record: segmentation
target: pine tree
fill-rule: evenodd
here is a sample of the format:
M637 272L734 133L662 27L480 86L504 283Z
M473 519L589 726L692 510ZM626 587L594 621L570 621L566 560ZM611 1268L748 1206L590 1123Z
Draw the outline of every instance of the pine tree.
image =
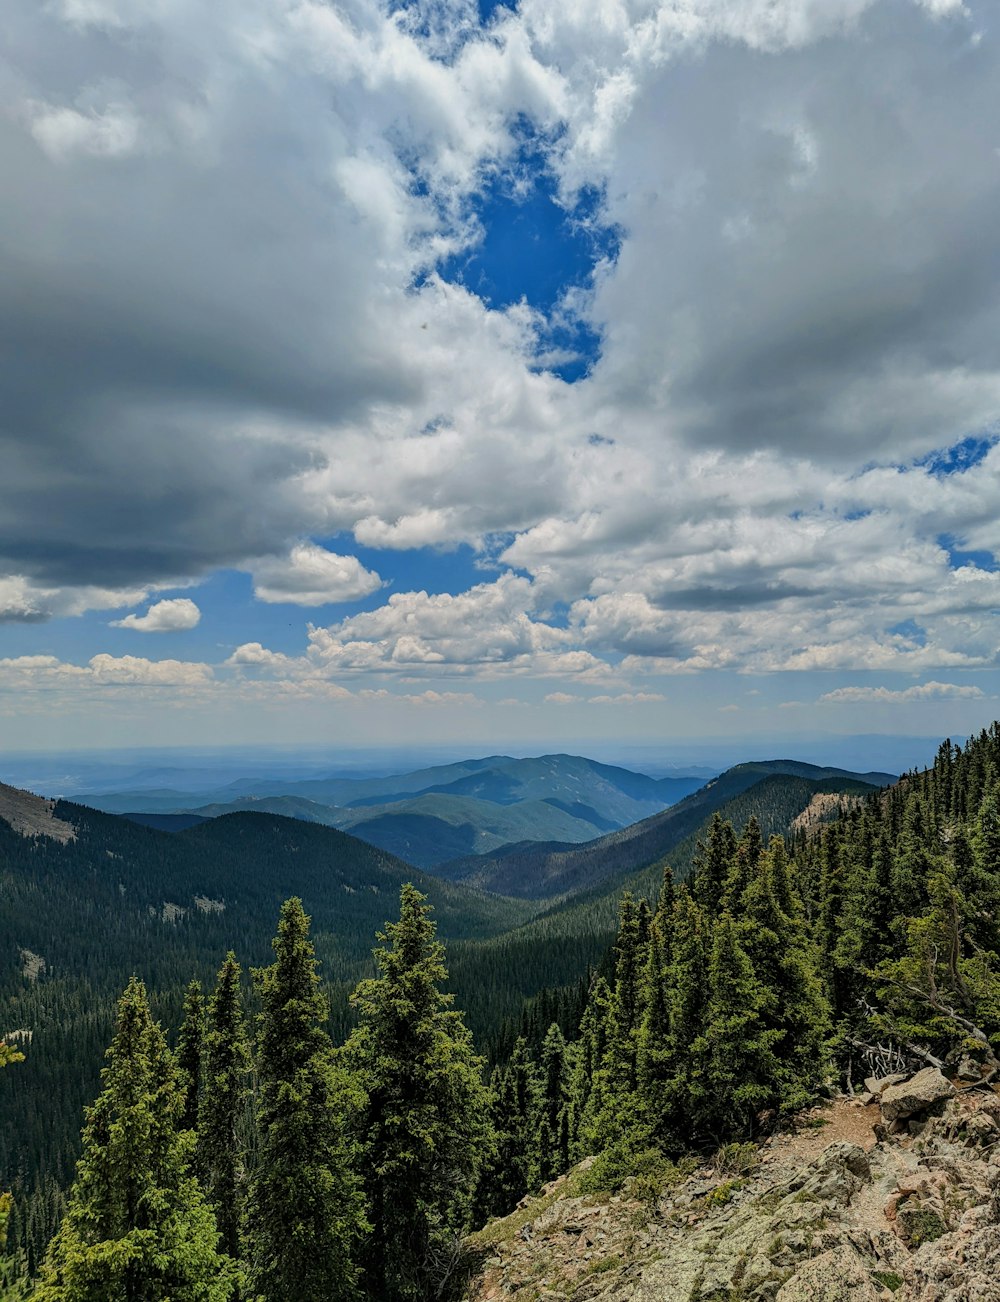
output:
M198 1122L199 1100L202 1081L202 1059L205 1024L205 1010L201 984L195 979L190 982L185 996L182 1025L179 1032L176 1055L184 1097L184 1109L182 1115L182 1125L184 1129L195 1130Z
M667 956L663 938L664 915L658 910L652 922L643 978L642 1003L643 1013L637 1040L637 1094L640 1111L648 1125L655 1131L664 1112L666 1084L671 1074L673 1059L670 1031L670 998Z
M826 1067L825 1042L830 1028L830 1010L819 980L816 953L800 920L785 914L778 902L774 876L774 852L771 848L761 856L754 876L744 894L744 909L737 926L739 943L751 961L759 992L759 1012L765 1029L780 1032L770 1043L783 1066L782 1104L788 1111L803 1106L819 1082ZM783 858L783 846L778 857Z
M563 1131L567 1112L566 1043L558 1024L552 1023L548 1031L541 1049L539 1138L539 1182L544 1184L565 1171L568 1164L568 1151L563 1153Z
M10 1192L2 1192L0 1196L0 1252L6 1245L6 1238L8 1222L13 1204ZM24 1055L10 1046L6 1041L0 1040L0 1068L24 1060Z
M233 1263L217 1251L218 1231L201 1189L188 1168L194 1136L181 1128L184 1100L177 1068L162 1032L150 1015L144 985L133 977L119 1004L115 1034L103 1072L104 1090L87 1112L82 1153L64 1221L50 1248L35 1298L40 1302L226 1302L238 1280Z
M296 1297L316 1302L340 1302L355 1297L358 1270L353 1256L364 1228L363 1201L352 1167L352 1152L345 1130L345 1115L362 1105L360 1095L334 1060L332 1046L324 1025L328 1016L328 1002L320 992L317 965L309 935L309 921L298 898L283 904L274 945L275 963L255 975L262 1001L258 1039L259 1102L258 1106L259 1158L248 1192L246 1216L246 1248L252 1291L262 1302L285 1302Z
M717 810L713 815L706 844L699 841L694 862L693 889L694 897L710 916L714 916L719 912L731 863L736 851L736 837L731 824L723 819Z
M671 920L672 958L667 977L669 995L671 1072L664 1092L660 1131L661 1143L676 1143L678 1133L685 1125L685 1112L700 1069L695 1043L703 1029L708 993L705 913L683 885L678 889Z
M759 986L750 960L740 944L736 924L727 912L713 924L712 952L709 967L709 994L703 1032L694 1043L694 1052L700 1063L691 1098L693 1115L717 1138L753 1136L756 1112L780 1100L782 1081L781 1066L773 1054L773 1045L782 1038L782 1031L765 1027Z
M200 1104L196 1153L199 1171L210 1203L214 1208L224 1250L233 1258L241 1257L241 1216L244 1191L245 1155L245 1128L250 1064L240 989L240 967L231 951L219 972L216 989L209 1001L204 1049L204 1087Z
M443 952L423 896L410 883L402 887L399 922L388 924L374 953L380 975L359 984L352 999L360 1020L345 1046L345 1058L364 1086L367 1100L358 1121L373 1234L365 1264L368 1295L380 1302L403 1302L435 1296L451 1243L468 1223L479 1168L492 1142L481 1066L460 1013L452 1009L453 998L439 989L447 977Z

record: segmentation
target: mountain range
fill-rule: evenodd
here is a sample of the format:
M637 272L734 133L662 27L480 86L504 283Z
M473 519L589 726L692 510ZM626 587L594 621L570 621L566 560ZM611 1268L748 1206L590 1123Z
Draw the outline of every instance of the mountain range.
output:
M279 814L348 831L425 869L462 856L488 854L525 841L583 843L663 810L702 786L702 776L653 777L576 756L559 754L527 759L492 756L385 777L346 779L342 777L288 781L247 778L201 792L194 801L190 790L144 788L82 794L78 802L150 823L149 815L182 814L191 818L212 818L239 810Z

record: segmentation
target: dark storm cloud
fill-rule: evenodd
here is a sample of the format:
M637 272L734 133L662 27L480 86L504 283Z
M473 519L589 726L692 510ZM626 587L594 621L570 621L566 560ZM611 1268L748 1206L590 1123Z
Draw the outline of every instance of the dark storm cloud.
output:
M324 522L302 503L295 477L327 460L303 431L354 419L373 402L400 403L414 396L415 380L373 346L368 302L379 239L350 204L334 172L354 126L339 114L319 81L245 60L225 67L226 48L184 48L184 34L140 27L136 33L61 23L52 9L24 3L13 6L9 60L0 73L8 113L0 118L0 165L7 180L0 218L0 452L6 468L0 500L0 573L5 569L47 584L148 582L191 574L280 548L287 539Z
M622 394L659 391L669 376L669 401L692 441L739 450L775 446L821 457L898 456L936 445L1000 414L1000 169L995 128L1000 77L996 39L978 33L975 12L937 20L911 3L876 4L842 34L776 55L728 42L676 62L639 85L628 129L610 169L611 212L630 232L619 268L597 299L612 328L606 367ZM936 376L961 370L964 381L941 402L932 393ZM624 318L634 327L615 346Z

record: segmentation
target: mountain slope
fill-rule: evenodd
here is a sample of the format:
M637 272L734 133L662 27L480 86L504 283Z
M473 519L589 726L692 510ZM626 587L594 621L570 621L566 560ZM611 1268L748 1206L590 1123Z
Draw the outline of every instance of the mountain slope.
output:
M192 975L210 983L230 947L246 967L267 964L281 901L299 894L313 919L313 935L333 1004L332 1032L340 1038L351 1021L345 993L368 970L375 932L397 914L400 885L411 880L430 897L443 938L485 938L524 920L533 906L487 896L429 877L400 860L338 830L256 813L233 814L172 834L65 802L54 803L0 786L0 1034L16 1030L29 1051L17 1071L0 1074L0 1189L43 1172L64 1182L71 1176L78 1145L80 1109L96 1092L103 1051L110 1038L114 1002L133 972L147 981L157 1014L176 1026L184 989Z
M625 826L682 798L702 785L696 777L651 777L575 755L541 755L531 759L515 759L508 755L492 755L385 777L311 779L295 781L244 779L220 788L204 788L200 798L194 799L189 789L152 788L81 796L78 801L112 813L139 809L154 812L190 811L201 804L233 809L263 798L292 798L338 809L362 809L366 806L390 805L420 796L470 797L496 805L508 806L527 801L544 801L579 818L591 819L596 828Z
M880 787L896 780L892 775L879 773L860 774L793 761L778 760L741 764L729 770L673 806L638 823L574 848L563 845L512 846L499 855L460 860L438 866L435 872L448 879L507 895L538 899L585 890L617 874L634 872L670 853L717 810L766 779L782 779L770 790L777 794L784 782L793 795L792 806L805 797L798 814L824 782L829 790ZM778 797L781 811L773 830L784 831L788 799Z

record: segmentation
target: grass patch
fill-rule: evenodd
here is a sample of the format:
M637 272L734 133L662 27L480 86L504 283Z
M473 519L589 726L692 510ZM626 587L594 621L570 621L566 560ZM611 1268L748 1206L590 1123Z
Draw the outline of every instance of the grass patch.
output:
M724 1145L718 1149L712 1160L714 1165L721 1173L736 1176L745 1176L756 1170L760 1163L759 1151L756 1145L750 1142L733 1142Z
M884 1271L873 1271L872 1276L875 1281L887 1288L892 1292L897 1292L902 1286L904 1281L903 1277L894 1272Z

